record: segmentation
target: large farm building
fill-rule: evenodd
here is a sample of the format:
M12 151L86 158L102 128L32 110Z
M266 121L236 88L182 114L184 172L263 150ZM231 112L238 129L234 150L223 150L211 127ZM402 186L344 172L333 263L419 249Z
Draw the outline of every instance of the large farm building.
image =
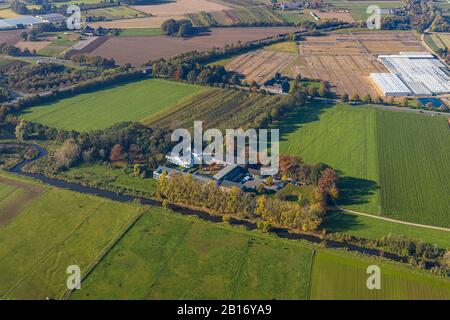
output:
M378 56L378 60L389 70L389 73L371 73L370 77L381 93L385 96L429 96L450 93L450 79L447 67L440 61L430 54L417 52L418 53L401 53L398 55L382 55Z

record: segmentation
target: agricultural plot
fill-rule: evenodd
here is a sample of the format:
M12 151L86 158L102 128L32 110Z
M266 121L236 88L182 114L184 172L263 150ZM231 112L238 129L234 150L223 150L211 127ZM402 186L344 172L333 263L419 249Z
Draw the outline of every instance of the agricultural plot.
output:
M190 13L196 13L201 11L208 12L220 11L229 9L229 7L225 5L206 0L178 0L175 2L168 2L159 4L151 5L144 5L130 6L135 9L155 16L170 17L174 15L178 16Z
M340 187L341 191L340 205L356 211L380 215L401 220L438 226L449 227L448 211L449 205L448 195L450 176L449 160L450 152L450 132L445 118L436 118L418 114L350 107L342 105L332 107L316 104L306 108L279 125L282 141L280 147L282 153L300 155L308 162L324 162L338 170L341 175Z
M312 276L311 299L340 300L349 300L353 299L362 300L376 300L380 299L385 300L422 300L431 299L446 300L450 299L450 283L448 279L432 277L417 270L398 266L393 264L389 264L379 261L375 263L367 258L346 256L342 253L318 252L315 256L313 267ZM379 266L381 271L381 290L368 290L366 283L368 276L366 271L369 266L375 264Z
M12 221L23 209L43 192L42 188L35 186L31 186L21 182L13 180L0 176L0 228L6 225Z
M59 189L47 188L45 192L27 206L8 224L0 227L0 239L1 243L0 252L0 295L1 299L31 299L62 298L67 289L66 284L67 277L66 270L69 265L75 264L80 266L82 274L86 274L94 265L97 260L114 241L134 220L141 213L141 207L117 203L90 196L83 195ZM32 182L25 182L17 180L32 187L42 187ZM16 179L8 176L9 181Z
M314 163L323 162L338 170L341 176L339 188L341 192L339 203L352 210L379 214L380 208L376 146L376 110L352 108L344 105L332 106L318 103L308 106L290 118L279 124L281 141L280 146L280 153L302 156L306 162Z
M58 57L62 57L64 53L70 48L79 42L80 37L77 33L59 32L51 33L46 33L45 36L51 39L51 43L50 43L43 48L37 51L38 55L45 56Z
M269 96L256 93L245 93L240 91L217 89L211 89L184 100L176 105L168 112L148 119L147 124L166 129L185 128L189 128L193 127L194 121L203 121L203 128L216 128L223 130L230 128L245 128L252 127L256 115L269 112L275 104L279 102L282 97L278 96Z
M133 28L159 28L163 22L169 19L175 19L177 20L184 19L186 14L194 14L201 11L208 12L219 11L229 9L229 7L225 5L206 0L180 0L176 1L169 1L151 5L144 5L130 6L129 8L136 11L145 13L152 16L143 18L123 19L112 21L106 21L90 23L88 24L95 27L116 28L126 29Z
M425 51L415 34L408 32L353 32L351 33L335 33L322 37L308 37L300 45L300 57L296 63L290 65L291 74L313 79L321 79L330 83L332 91L338 94L346 93L350 95L357 94L361 96L368 94L375 98L379 94L369 79L369 74L373 72L386 72L385 67L376 59L379 54L397 54L403 51Z
M21 50L27 49L31 52L35 51L34 50L38 51L46 49L52 42L50 41L20 41L14 45Z
M328 211L325 220L321 227L331 233L342 232L363 238L376 240L381 238L390 234L394 235L405 236L409 238L420 240L424 242L433 244L441 248L450 248L450 234L449 232L423 228L391 222L385 221L372 217L370 217L337 211Z
M244 75L247 82L251 82L255 81L257 83L262 84L276 76L274 75L281 70L295 59L298 55L290 53L267 50L259 50L257 51L244 54L231 61L227 66L226 69Z
M307 296L312 250L297 243L282 241L230 227L217 225L191 218L180 216L162 209L155 208L143 216L95 269L83 284L83 290L73 292L71 299L306 299Z
M105 128L122 121L143 121L147 118L152 117L162 112L167 111L182 99L203 90L203 87L182 83L150 79L123 85L119 85L99 91L77 95L73 97L33 107L24 111L22 117L28 120L44 124L51 127L60 128L69 130L86 131Z
M252 41L262 39L280 34L296 32L299 28L289 27L250 27L248 28L211 28L210 32L199 36L186 39L173 37L161 36L152 36L151 38L142 36L116 37L111 37L104 43L94 50L90 52L91 55L102 56L106 58L112 58L120 64L130 63L135 66L139 66L151 60L162 58L169 58L186 52L195 51L206 51L216 47L222 47L226 44L235 44L239 41L244 42Z
M12 45L13 45L20 41L21 40L21 36L22 30L3 30L5 31L0 31L0 43L6 43Z
M20 17L20 15L16 13L12 10L8 8L4 8L6 9L0 9L0 19L15 18Z

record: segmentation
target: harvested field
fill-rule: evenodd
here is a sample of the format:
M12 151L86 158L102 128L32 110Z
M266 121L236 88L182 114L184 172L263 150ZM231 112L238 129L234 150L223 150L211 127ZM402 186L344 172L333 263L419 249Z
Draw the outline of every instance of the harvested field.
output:
M264 50L260 50L255 52L251 52L240 56L230 62L227 66L227 70L237 72L245 76L247 82L251 82L255 81L257 83L262 84L276 76L274 75L295 59L298 55L284 52L276 52Z
M424 51L419 39L413 32L353 32L351 33L335 33L322 37L308 37L300 46L300 57L296 63L290 65L290 73L294 75L300 74L304 77L312 79L321 79L329 82L333 91L338 94L348 93L350 95L357 94L361 96L369 94L373 97L380 95L371 83L368 77L371 72L386 72L385 67L376 59L379 54L397 54L403 51Z
M35 50L38 51L44 49L51 44L51 41L33 41L35 42L29 41L20 41L14 45L22 50L23 50L26 48L31 51Z
M30 203L44 192L44 189L38 186L24 183L20 181L8 179L0 176L0 227L7 225L11 221Z
M221 4L215 3L211 1L205 0L178 0L175 2L166 3L154 5L145 5L131 6L131 8L147 13L151 14L154 16L171 17L175 15L182 15L190 13L197 13L201 11L208 12L220 11L229 9L229 7Z
M257 27L253 28L212 28L210 33L204 35L186 39L162 36L142 37L112 37L98 48L90 52L91 55L99 55L108 58L113 58L120 64L130 63L136 67L151 60L162 58L168 58L182 53L196 50L199 51L205 51L217 46L222 46L240 41L245 42L262 39L279 34L297 31L298 29L294 27L282 27L260 28Z
M20 41L21 38L20 35L23 31L21 30L7 30L5 31L0 31L0 44L3 43L7 43L13 45Z
M310 10L313 12L322 20L332 20L334 19L345 22L353 22L355 21L352 16L350 12L321 12L317 10Z

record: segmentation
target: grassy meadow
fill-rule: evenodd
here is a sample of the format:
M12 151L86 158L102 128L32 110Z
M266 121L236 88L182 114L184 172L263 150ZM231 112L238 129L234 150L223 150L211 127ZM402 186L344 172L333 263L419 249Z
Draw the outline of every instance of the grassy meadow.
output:
M431 299L446 300L450 299L450 282L448 279L438 278L425 274L419 270L403 267L396 265L361 257L349 256L342 253L334 252L322 252L318 251L315 256L312 274L311 299L318 300L322 299L343 300L355 299L360 300L377 300L381 299L398 300L414 300ZM366 272L368 266L375 265L380 266L381 276L381 288L378 290L369 290L366 285L366 281L369 276Z
M142 209L138 206L118 203L95 197L80 194L60 189L46 188L39 198L29 204L9 223L0 227L0 285L0 299L32 299L61 298L66 290L66 268L70 265L79 265L83 274L88 271L102 254L140 213ZM2 185L1 197L8 193ZM0 174L10 179L16 179L13 175ZM35 185L31 180L18 180L29 184Z
M423 115L346 106L341 104L334 106L316 104L310 105L288 119L280 123L281 142L280 149L282 153L300 155L308 162L324 162L335 168L341 175L340 187L341 191L340 205L353 210L373 214L378 214L402 220L426 224L448 227L450 223L448 218L450 179L450 131L445 119Z
M377 112L377 150L379 166L379 176L381 200L384 215L398 219L408 220L420 223L450 227L449 211L450 205L449 191L450 187L450 129L445 118L437 118L415 114L406 114L398 112Z
M52 127L69 130L86 131L106 128L118 122L125 121L144 121L148 118L169 110L176 103L199 92L206 90L199 86L163 80L149 79L127 84L114 86L103 90L81 94L54 102L32 107L24 111L22 118Z

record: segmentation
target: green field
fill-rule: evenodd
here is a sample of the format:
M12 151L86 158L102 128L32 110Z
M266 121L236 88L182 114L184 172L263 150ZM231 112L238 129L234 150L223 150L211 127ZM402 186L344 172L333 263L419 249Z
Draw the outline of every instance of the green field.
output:
M332 1L325 1L332 3L336 8L341 9L350 9L352 16L355 20L366 20L369 16L366 11L370 5L376 5L383 9L398 8L402 6L402 1L388 1L384 0L378 1L346 1L344 2L340 1L336 1L330 0Z
M184 98L189 97L196 93L206 90L199 86L170 81L149 79L133 83L115 86L111 88L89 93L80 94L73 97L33 107L26 110L21 116L27 120L44 124L51 127L82 131L106 128L118 122L125 121L143 121L160 113L169 110L175 104Z
M286 41L288 42L283 42L274 44L266 47L264 49L266 50L278 52L283 52L295 54L299 54L299 48L296 42L292 41Z
M292 243L258 235L232 227L214 225L210 223L174 214L162 209L155 209L145 214L96 268L83 284L83 289L72 294L72 299L307 299L312 250L297 243Z
M158 182L151 177L147 178L134 177L129 174L124 173L123 169L115 168L103 165L82 165L60 173L60 177L81 184L86 184L104 189L115 190L121 189L125 192L133 190L144 194L150 197L154 195Z
M0 298L13 299L44 299L48 297L61 298L66 290L66 270L69 265L77 265L81 268L82 274L87 272L101 255L138 215L142 209L137 206L118 203L90 196L83 195L60 189L46 188L45 192L22 210L9 224L0 227ZM9 179L15 179L14 176L2 174ZM34 181L26 183L34 186ZM22 179L18 181L29 181Z
M333 107L318 104L304 108L299 112L280 124L282 141L280 147L281 152L300 155L308 162L324 162L338 170L341 175L340 187L341 192L340 204L345 207L357 211L375 214L382 214L389 217L414 222L448 227L450 223L448 218L450 179L450 132L446 119L417 114L352 107L341 105Z
M321 227L331 233L342 232L353 235L358 237L377 240L390 234L395 235L402 235L407 237L436 245L441 248L447 249L450 248L450 232L429 229L406 225L385 221L370 217L336 211L328 211L325 220Z
M140 11L135 10L127 6L115 6L113 7L101 8L84 11L82 13L83 17L103 17L107 20L130 19L137 18L141 18L147 16L147 15Z
M341 253L322 252L318 252L315 256L312 275L311 299L336 299L340 300L355 299L359 300L390 299L410 300L425 299L442 299L446 300L450 299L450 282L446 279L442 279L426 275L422 272L413 269L400 267L393 264L389 264L379 261L370 260L365 258L347 256ZM369 290L365 284L369 275L365 272L370 265L376 265L380 267L381 275L381 290Z

